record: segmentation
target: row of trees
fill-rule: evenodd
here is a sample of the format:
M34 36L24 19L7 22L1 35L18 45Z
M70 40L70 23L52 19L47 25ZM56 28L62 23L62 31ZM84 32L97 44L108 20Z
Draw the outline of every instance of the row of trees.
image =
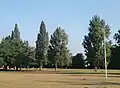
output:
M68 44L68 37L63 28L62 30L61 27L58 27L55 31L51 37L49 41L48 32L46 31L46 27L44 22L42 21L40 26L40 30L37 36L36 45L36 47L31 47L28 42L29 41L23 41L20 37L20 33L17 24L15 24L15 27L11 34L12 35L6 36L8 37L3 38L0 44L0 64L1 68L3 66L6 71L9 66L9 70L11 68L16 68L17 71L19 67L21 71L21 68L38 67L41 71L43 66L51 67L55 67L55 70L57 70L57 67L66 67L70 66L72 61L71 57L72 57L70 52L69 51L67 46Z
M100 68L104 68L104 34L105 32L106 44L107 62L108 68L120 68L119 62L120 62L119 56L120 46L120 29L114 36L114 38L116 42L116 44L112 44L111 39L110 41L109 37L111 33L111 29L109 25L102 19L98 16L96 15L92 17L92 18L90 21L88 31L89 31L87 35L84 36L84 39L82 44L85 50L86 59L82 53L79 53L74 56L73 57L68 48L68 36L65 32L61 27L57 27L53 34L52 34L49 39L48 34L48 32L47 32L45 23L42 20L40 27L40 29L37 36L36 43L36 47L34 47L30 46L28 41L26 41L22 40L20 36L20 32L16 23L14 29L9 36L3 38L0 44L0 66L7 70L8 67L11 68L18 70L18 68L24 68L29 69L27 68L34 67L39 68L39 70L42 70L42 67L55 67L55 70L57 70L57 67L62 67L67 68L65 67L80 68L96 68L94 69Z
M71 63L71 55L69 51L67 46L68 44L68 37L63 28L62 30L61 27L58 27L53 34L54 35L51 35L50 41L49 43L48 32L46 31L46 27L44 22L42 21L41 23L40 30L37 36L36 47L35 53L36 52L35 56L36 60L37 61L41 71L42 69L42 68L44 65L55 66L55 70L57 70L58 65L60 67L69 66Z
M14 67L15 70L15 67L17 71L19 67L21 69L23 66L27 68L27 66L28 66L33 62L34 62L35 59L34 56L35 55L34 52L35 54L34 49L35 51L34 47L31 47L28 42L29 41L24 41L20 39L20 34L19 30L17 26L17 24L15 24L14 32L13 30L11 34L12 35L6 36L8 37L3 38L0 44L0 64L1 68L3 66L6 71L9 66L9 69Z

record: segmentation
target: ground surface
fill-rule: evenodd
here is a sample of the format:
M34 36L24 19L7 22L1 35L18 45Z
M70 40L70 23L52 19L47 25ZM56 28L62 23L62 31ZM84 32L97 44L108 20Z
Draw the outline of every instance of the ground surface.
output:
M97 74L93 71L95 70L61 70L58 72L57 73L52 71L51 68L49 71L48 69L41 72L37 71L19 72L0 72L0 88L120 88L120 71L116 70L117 71L109 71L108 79L106 80L102 70L97 72Z

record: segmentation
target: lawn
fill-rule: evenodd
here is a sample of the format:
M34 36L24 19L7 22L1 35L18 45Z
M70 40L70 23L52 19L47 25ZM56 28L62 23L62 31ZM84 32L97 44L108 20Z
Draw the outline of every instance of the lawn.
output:
M99 70L97 73L93 70L89 70L85 69L83 70L73 69L75 70L69 69L65 70L61 69L60 68L58 72L53 72L53 70L51 69L44 69L44 71L33 71L13 72L7 71L9 72L0 72L0 88L120 88L120 71L118 70L110 70L109 69L108 74L109 72L108 77L109 78L105 79L104 71L103 70Z

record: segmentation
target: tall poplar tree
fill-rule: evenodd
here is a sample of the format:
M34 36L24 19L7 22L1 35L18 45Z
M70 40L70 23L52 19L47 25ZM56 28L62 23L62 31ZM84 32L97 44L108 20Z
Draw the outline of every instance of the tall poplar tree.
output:
M52 36L51 34L50 44L49 48L48 53L49 60L51 63L52 64L55 66L55 70L57 70L58 65L60 67L66 66L66 67L70 65L71 61L71 57L69 51L67 47L68 43L68 37L64 30L59 27L58 27L53 34Z
M42 70L42 68L45 62L47 57L46 58L47 54L48 44L49 43L48 32L46 30L46 26L44 22L42 21L40 26L40 30L37 36L36 45L36 51L35 49L36 54L35 57L39 66L39 69Z
M90 68L93 68L104 67L104 32L105 30L106 41L107 39L106 43L107 49L106 48L107 52L107 59L110 59L110 47L108 47L108 44L111 44L107 42L109 42L110 29L109 25L107 25L103 19L100 19L100 17L96 15L92 17L92 20L90 20L89 29L88 27L89 32L87 36L86 34L84 37L83 44L82 42L84 49L85 47L85 55L87 56L86 61L88 66L89 65Z

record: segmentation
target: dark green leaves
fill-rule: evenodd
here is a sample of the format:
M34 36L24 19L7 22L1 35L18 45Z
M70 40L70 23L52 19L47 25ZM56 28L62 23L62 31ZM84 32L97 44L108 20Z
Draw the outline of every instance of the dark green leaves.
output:
M48 33L46 30L46 27L44 22L42 20L40 27L40 31L37 36L36 45L36 51L35 49L36 52L35 57L37 61L37 63L38 63L40 68L42 68L43 64L45 63L47 54L48 44L49 43L48 40L49 42Z

